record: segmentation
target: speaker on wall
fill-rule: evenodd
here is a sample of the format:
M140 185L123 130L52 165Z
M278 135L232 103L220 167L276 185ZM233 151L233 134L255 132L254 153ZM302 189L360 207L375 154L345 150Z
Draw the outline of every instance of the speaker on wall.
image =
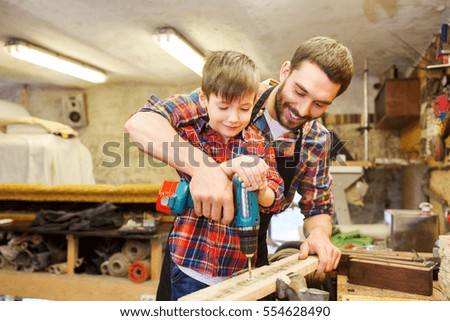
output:
M62 104L63 122L71 127L76 128L87 126L88 122L87 116L87 112L83 94L79 93L80 94L68 95L64 95L62 98Z

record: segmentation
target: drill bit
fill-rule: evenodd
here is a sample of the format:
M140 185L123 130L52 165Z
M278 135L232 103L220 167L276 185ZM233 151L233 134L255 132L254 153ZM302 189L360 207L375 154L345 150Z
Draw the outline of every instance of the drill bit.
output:
M248 255L247 256L248 261L248 265L249 279L247 280L252 280L253 276L252 273L252 269L251 260L252 256Z

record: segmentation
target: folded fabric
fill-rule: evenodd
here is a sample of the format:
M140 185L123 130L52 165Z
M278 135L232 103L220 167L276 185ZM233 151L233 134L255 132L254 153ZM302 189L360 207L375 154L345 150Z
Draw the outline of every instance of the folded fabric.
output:
M30 227L38 227L41 229L50 231L59 230L66 230L77 231L99 229L112 229L120 227L123 222L122 214L117 211L117 206L107 202L105 202L96 207L74 212L46 210L40 211L32 222Z
M8 125L17 124L25 124L40 125L50 133L60 136L63 138L71 138L79 136L77 132L69 126L58 122L42 119L37 117L27 116L22 117L16 117L0 118L0 129Z

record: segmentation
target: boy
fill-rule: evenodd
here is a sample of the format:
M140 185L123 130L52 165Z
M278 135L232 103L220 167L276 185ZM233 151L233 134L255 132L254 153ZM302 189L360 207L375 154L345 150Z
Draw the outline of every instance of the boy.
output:
M148 105L139 111L156 111L169 120L179 117L180 105L189 104L193 101L203 109L204 113L191 124L179 127L177 131L181 138L203 151L209 156L211 166L220 166L230 179L237 174L249 191L257 190L261 214L271 214L279 212L284 201L284 187L283 182L277 171L274 151L262 137L245 130L251 119L253 107L258 90L260 81L256 67L252 60L243 54L232 51L219 51L211 54L205 62L201 88L188 95L177 95L160 102L152 95ZM226 279L236 272L246 267L247 257L239 251L239 239L234 223L224 224L207 218L212 209L205 206L196 208L175 219L174 228L168 240L171 257L172 301L183 296ZM190 176L179 171L180 176L190 180ZM181 147L177 152L184 153Z

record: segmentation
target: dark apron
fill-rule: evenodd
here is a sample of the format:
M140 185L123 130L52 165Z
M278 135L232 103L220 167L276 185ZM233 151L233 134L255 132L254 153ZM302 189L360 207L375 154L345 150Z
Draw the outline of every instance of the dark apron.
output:
M284 157L276 156L277 166L277 170L284 182L284 195L286 196L288 192L300 157L301 141L301 136L296 142L293 157ZM260 217L260 226L258 240L258 246L257 259L255 265L257 267L263 266L269 264L268 258L267 237L267 233L271 218L272 218L273 214L262 214ZM256 103L252 112L252 121L264 104L272 91L276 87L271 87L264 92Z

